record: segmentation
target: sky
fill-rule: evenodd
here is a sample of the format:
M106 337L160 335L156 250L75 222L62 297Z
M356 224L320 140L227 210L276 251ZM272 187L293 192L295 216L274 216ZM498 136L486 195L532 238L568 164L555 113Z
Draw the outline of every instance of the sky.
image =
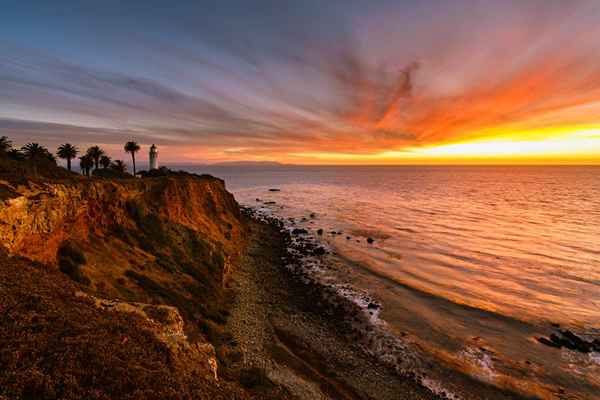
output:
M83 149L97 143L114 158L127 159L122 144L132 139L143 145L142 160L150 143L158 146L161 163L208 163L228 161L274 161L298 164L600 164L600 2L596 0L318 0L112 1L68 1L0 0L0 135L9 136L16 145L36 141L52 149L67 141Z

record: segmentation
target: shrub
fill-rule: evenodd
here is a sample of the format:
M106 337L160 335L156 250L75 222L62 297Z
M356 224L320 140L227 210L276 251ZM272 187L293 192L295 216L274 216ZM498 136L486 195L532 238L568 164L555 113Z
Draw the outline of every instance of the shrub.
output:
M89 278L86 277L81 271L81 265L85 264L87 261L82 251L75 243L66 240L59 248L57 254L57 258L60 271L64 273L72 279L77 282L87 285L91 283Z
M76 264L81 265L86 263L87 261L83 252L74 242L70 241L66 241L61 244L58 250L57 256L59 260L62 259L68 259L72 260Z
M266 374L264 368L254 367L250 367L240 371L240 381L243 386L249 389L256 388L256 387L264 384L267 380Z

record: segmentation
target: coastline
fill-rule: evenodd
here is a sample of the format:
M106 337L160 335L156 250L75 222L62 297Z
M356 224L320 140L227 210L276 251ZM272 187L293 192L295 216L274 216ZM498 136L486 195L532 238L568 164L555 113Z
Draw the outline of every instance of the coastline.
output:
M229 283L235 295L225 327L227 340L215 347L225 374L235 375L248 368L257 368L268 383L272 382L291 397L301 399L427 399L453 398L460 399L515 399L520 397L513 393L506 392L456 372L449 372L448 378L452 380L452 392L429 378L426 373L415 373L414 365L421 361L405 349L399 349L395 359L383 357L369 349L372 345L396 346L391 337L380 337L381 333L373 322L373 312L380 306L372 299L367 298L357 302L310 277L302 264L301 252L314 253L320 246L302 240L283 227L283 222L275 218L257 214L249 209L242 209L252 227L249 248L241 263L241 269L233 272ZM404 368L397 366L397 358L403 358Z
M248 252L241 263L241 269L233 273L230 284L236 293L225 328L229 341L216 346L220 362L226 373L232 374L244 368L253 367L263 369L268 380L284 388L292 398L303 399L439 399L434 394L411 379L399 377L395 372L362 352L358 345L347 340L348 327L343 324L344 315L336 315L321 302L314 291L307 293L307 287L285 271L286 249L285 236L275 226L255 221L251 221L252 236ZM234 351L237 347L242 353L241 359Z
M6 252L0 272L6 275L0 286L20 288L2 299L0 311L10 318L0 321L0 339L6 340L8 352L0 354L10 366L0 375L0 397L23 398L32 372L21 362L21 353L28 354L26 362L36 365L63 352L55 344L65 334L54 321L53 313L59 310L68 323L77 327L64 345L75 361L65 371L45 367L37 372L38 399L68 390L97 398L126 398L130 391L151 390L159 398L168 392L172 399L186 398L193 391L197 398L276 399L517 399L522 397L472 377L442 360L435 361L403 332L391 332L383 319L392 306L368 285L355 284L352 276L375 276L335 254L335 248L319 238L313 229L273 215L266 207L244 208L225 188L224 181L209 176L172 173L166 176L133 180L103 180L33 183L6 182L3 186L8 195L2 210L8 222L0 232ZM175 383L162 385L141 368L127 368L128 379L104 372L102 378L114 381L106 394L103 382L88 384L95 370L87 368L88 351L107 372L127 365L144 365L145 358L157 358L151 373ZM29 319L31 311L18 306L23 293L38 293L35 302L44 304ZM65 389L58 382L73 371L80 371L81 377ZM117 359L99 348L109 342L123 354ZM94 324L108 327L89 339L85 331ZM33 333L24 340L16 334L25 329ZM38 269L48 277L32 280ZM130 327L126 335L121 334L119 324ZM140 382L135 388L126 383L132 379ZM399 307L406 297L397 295ZM170 384L179 387L176 395Z

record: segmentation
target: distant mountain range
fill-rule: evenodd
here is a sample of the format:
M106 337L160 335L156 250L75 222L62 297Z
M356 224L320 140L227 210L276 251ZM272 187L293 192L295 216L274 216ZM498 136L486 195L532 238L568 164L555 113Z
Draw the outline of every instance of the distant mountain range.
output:
M277 162L269 161L233 161L229 162L223 162L208 164L209 167L275 167L290 166L290 164L285 164Z

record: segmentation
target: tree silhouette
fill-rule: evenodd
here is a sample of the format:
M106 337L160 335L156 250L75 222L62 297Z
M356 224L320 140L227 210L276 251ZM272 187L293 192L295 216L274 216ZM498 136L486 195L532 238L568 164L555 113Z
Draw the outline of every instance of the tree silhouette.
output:
M136 142L132 141L130 141L125 144L124 149L127 152L131 154L133 165L133 171L134 177L136 174L135 153L140 150L140 146Z
M102 157L101 155L99 162L103 169L105 169L109 167L111 163L111 159L109 156L105 155L103 155Z
M48 158L49 153L47 149L43 146L37 143L29 143L24 145L21 150L27 160L40 160L44 158Z
M18 161L22 161L26 158L25 157L21 151L18 149L12 148L5 154L7 154L9 158Z
M8 138L7 136L1 136L0 139L0 153L5 154L3 153L8 153L12 148L12 143Z
M99 161L102 156L106 154L105 153L99 146L96 145L91 147L87 149L87 155L91 157L94 163L94 168L97 169L99 168Z
M80 167L83 175L88 176L89 178L91 168L94 166L94 161L92 157L88 154L85 155L79 158L80 162Z
M25 158L30 161L33 168L34 175L37 175L37 167L38 163L44 160L55 162L54 156L43 146L37 143L28 143L22 147L21 151Z
M60 145L58 148L57 155L62 159L66 159L67 161L67 168L70 172L71 170L71 160L75 158L77 155L79 151L76 147L68 143L67 143Z
M111 165L110 168L115 171L122 173L124 173L127 171L127 167L124 161L122 160L114 160Z

